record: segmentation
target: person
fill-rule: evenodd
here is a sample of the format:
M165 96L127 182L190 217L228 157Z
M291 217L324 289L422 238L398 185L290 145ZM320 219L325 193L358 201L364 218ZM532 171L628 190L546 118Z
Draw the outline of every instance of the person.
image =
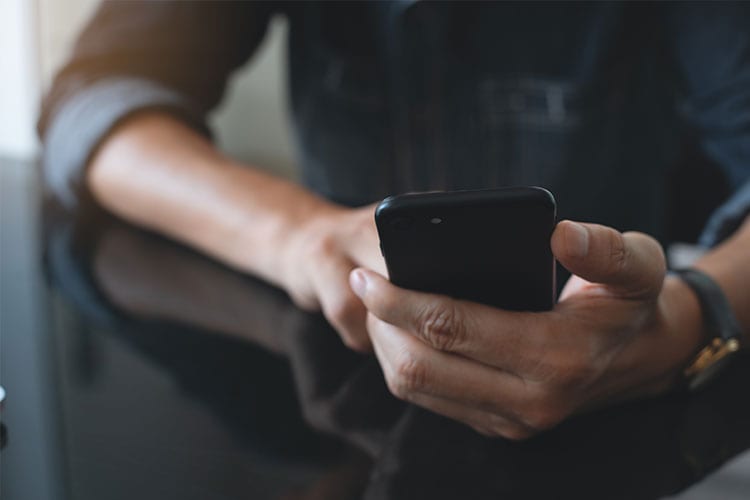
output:
M375 351L390 390L399 397L465 423L488 435L522 439L554 426L575 413L630 398L663 393L675 387L693 358L710 340L700 299L682 278L668 274L659 239L664 234L663 195L667 169L683 137L695 137L705 154L719 165L733 193L713 214L700 241L713 248L693 265L719 285L745 333L750 326L750 100L750 5L742 3L463 3L397 2L352 3L166 2L104 2L81 35L70 59L58 74L44 104L39 126L44 142L45 175L51 190L69 206L86 194L118 216L188 244L241 271L254 274L286 290L299 307L321 310L349 347ZM413 190L480 188L520 184L543 185L556 194L563 218L550 239L554 255L571 274L553 311L540 313L509 312L459 300L396 288L386 280L373 221L373 202L389 194ZM228 76L252 56L272 15L281 12L289 21L289 93L303 186L226 157L211 143L205 115L220 101Z

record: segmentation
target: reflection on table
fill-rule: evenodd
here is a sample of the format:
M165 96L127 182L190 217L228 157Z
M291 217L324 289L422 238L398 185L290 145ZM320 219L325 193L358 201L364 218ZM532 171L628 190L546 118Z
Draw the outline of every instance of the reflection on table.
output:
M712 390L694 394L673 393L656 399L636 401L572 419L555 429L524 443L485 438L466 427L397 400L389 394L375 358L348 351L322 317L297 310L281 291L225 267L174 243L90 209L76 215L48 214L47 265L52 284L83 325L60 333L73 356L65 368L77 373L78 386L91 384L85 399L88 418L100 430L123 424L138 425L126 416L106 411L107 394L138 404L139 372L156 369L169 375L180 391L164 391L169 397L138 410L152 416L168 410L177 399L187 397L210 414L210 425L228 434L226 441L212 443L198 435L161 455L175 461L187 455L191 469L224 468L230 471L252 455L255 468L276 477L263 483L228 485L224 491L191 493L216 498L545 498L656 498L683 490L750 445L750 399L744 396L750 380L750 363L745 359L721 376ZM102 335L117 337L120 348L147 362L99 381L96 375L112 361L96 351ZM72 475L89 474L88 460L110 460L114 453L135 463L144 460L144 449L110 449L109 441L77 453ZM71 418L81 418L81 408L72 397L64 405ZM155 420L158 424L144 432L169 434L170 421ZM184 492L201 483L200 475L182 478ZM161 487L157 474L147 488L152 492ZM125 466L118 473L127 478L131 472Z

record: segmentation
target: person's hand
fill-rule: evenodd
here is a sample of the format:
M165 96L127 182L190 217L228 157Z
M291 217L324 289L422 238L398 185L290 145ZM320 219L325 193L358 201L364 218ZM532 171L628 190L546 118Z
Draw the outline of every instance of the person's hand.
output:
M358 268L350 274L350 283L369 311L367 327L389 388L398 397L469 425L484 434L520 440L554 426L573 413L627 398L660 393L671 387L693 354L700 348L701 333L698 303L690 290L676 278L665 277L665 259L659 243L642 233L621 233L603 226L566 221L559 223L550 240L555 257L573 274L553 311L537 313L511 312L460 300L398 288L373 271Z
M379 242L374 220L374 204L358 209L343 209L335 207L327 207L309 218L290 239L282 254L284 274L282 281L287 292L297 305L306 310L314 311L321 310L327 319L338 332L346 345L358 351L369 351L371 347L366 328L366 310L361 301L351 290L348 281L349 272L356 267L363 266L385 274L385 265L379 249Z

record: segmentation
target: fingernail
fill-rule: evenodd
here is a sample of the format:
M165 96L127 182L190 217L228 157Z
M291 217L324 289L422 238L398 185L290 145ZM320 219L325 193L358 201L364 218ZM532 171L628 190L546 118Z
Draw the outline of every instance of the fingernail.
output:
M349 279L351 288L358 297L363 298L366 292L368 284L367 278L364 272L358 269L356 269L350 273Z
M587 255L589 246L589 235L587 229L580 224L568 220L568 229L566 233L565 243L569 254L574 257L579 258L585 257Z

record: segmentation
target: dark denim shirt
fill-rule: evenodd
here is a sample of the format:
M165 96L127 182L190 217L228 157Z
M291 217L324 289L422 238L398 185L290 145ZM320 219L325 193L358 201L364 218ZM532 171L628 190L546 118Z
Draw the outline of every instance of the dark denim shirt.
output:
M170 111L208 134L205 115L220 101L230 73L248 60L260 43L271 16L280 12L289 18L289 86L292 120L304 182L322 195L349 205L369 203L393 193L416 190L481 188L525 184L545 186L556 195L562 217L607 224L622 230L642 230L661 237L664 227L664 195L668 169L686 137L699 142L703 153L719 166L734 194L710 219L702 242L711 245L732 233L750 210L750 3L684 3L350 2L259 3L255 2L122 2L104 2L80 37L69 62L58 75L44 105L39 127L45 143L45 171L51 189L70 204L81 189L81 173L94 149L116 123L133 112L153 107Z

